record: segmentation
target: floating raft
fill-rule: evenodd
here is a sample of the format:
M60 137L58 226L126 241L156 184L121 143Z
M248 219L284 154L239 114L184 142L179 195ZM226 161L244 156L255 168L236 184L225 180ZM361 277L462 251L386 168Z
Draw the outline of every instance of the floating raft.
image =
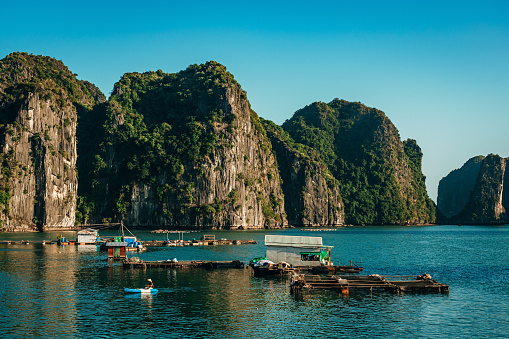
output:
M255 276L267 276L290 275L297 273L326 274L346 273L353 274L357 274L361 272L363 268L356 265L323 266L311 266L291 267L283 266L278 263L271 266L252 266Z
M313 266L301 267L297 267L297 269L303 272L308 272L312 274L324 274L331 273L329 274L342 273L349 273L356 274L361 272L364 268L354 264L349 265L323 266Z
M158 240L146 241L142 241L142 246L152 247L175 246L208 246L231 245L236 245L257 244L256 240L234 240L222 239L220 240L209 240L211 241L203 240L180 240L182 241L174 240L164 240L162 241Z
M40 244L44 245L49 244L57 244L57 242L56 241L46 240L0 240L0 244L5 245L21 245L26 244L24 245L36 244ZM75 244L75 242L72 242L72 244Z
M396 293L404 292L419 293L449 293L449 285L439 283L428 274L424 274L420 276L381 276L376 274L367 276L326 276L297 274L292 277L291 285L292 292L298 292L303 290L324 289L336 290L340 291L344 294L349 294L350 291L366 291L381 290Z
M157 230L152 230L151 233L161 234L174 233L178 233L183 234L183 233L200 232L196 230L171 230L159 229Z
M137 258L131 258L122 261L123 267L132 268L140 268L144 269L151 268L160 268L171 269L184 268L182 269L191 268L203 268L208 269L231 268L244 268L244 263L240 261L236 260L232 261L174 261L170 260L160 261L144 261Z

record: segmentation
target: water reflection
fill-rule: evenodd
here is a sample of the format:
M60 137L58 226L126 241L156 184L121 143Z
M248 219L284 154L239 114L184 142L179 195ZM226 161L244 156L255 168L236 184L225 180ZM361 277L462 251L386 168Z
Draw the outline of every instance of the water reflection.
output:
M77 245L78 252L83 253L91 253L98 252L99 250L99 246L97 245Z
M11 251L2 251L0 255L0 265L2 273L2 295L3 305L9 309L9 317L17 320L13 322L8 322L4 325L14 333L28 331L32 335L42 335L46 332L57 333L61 327L65 327L65 332L72 333L76 331L76 318L78 311L76 305L77 294L75 289L76 281L76 273L78 262L76 258L76 246L70 246L60 247L55 245L29 244L31 245L8 245ZM44 323L44 330L40 326L40 322Z

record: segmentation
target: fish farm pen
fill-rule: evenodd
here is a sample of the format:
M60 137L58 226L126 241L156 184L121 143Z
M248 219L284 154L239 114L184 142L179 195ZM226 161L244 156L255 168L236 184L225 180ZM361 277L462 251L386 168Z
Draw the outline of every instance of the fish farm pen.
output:
M396 293L406 292L417 293L449 293L449 285L440 283L433 279L429 274L425 274L418 276L381 276L377 274L366 276L357 276L353 275L343 276L327 276L313 275L297 274L293 276L290 284L292 292L326 289L331 290L337 290L344 294L349 294L350 291L366 291L381 290Z

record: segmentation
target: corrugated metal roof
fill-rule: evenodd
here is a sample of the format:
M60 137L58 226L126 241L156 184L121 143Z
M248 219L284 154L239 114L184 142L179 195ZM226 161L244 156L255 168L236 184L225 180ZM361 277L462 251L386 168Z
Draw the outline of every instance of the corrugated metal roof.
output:
M81 230L76 234L80 235L87 234L93 235L95 235L99 232L97 230L89 228Z
M303 247L317 247L322 246L322 237L316 237L294 236L270 235L265 235L265 244L268 246L280 246Z
M106 242L105 246L106 245L108 247L127 247L128 245L128 243L126 242Z

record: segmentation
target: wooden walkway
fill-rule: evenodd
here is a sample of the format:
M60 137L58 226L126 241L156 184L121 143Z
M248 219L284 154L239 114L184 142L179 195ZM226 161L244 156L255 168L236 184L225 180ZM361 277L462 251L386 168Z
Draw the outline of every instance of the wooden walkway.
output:
M139 260L139 258L130 258L122 261L123 267L135 269L136 268L146 269L149 268L156 268L175 269L180 268L184 269L191 268L219 269L220 268L237 268L241 269L244 268L244 263L240 261L236 260L232 261L174 261L170 260L162 261L147 261Z

